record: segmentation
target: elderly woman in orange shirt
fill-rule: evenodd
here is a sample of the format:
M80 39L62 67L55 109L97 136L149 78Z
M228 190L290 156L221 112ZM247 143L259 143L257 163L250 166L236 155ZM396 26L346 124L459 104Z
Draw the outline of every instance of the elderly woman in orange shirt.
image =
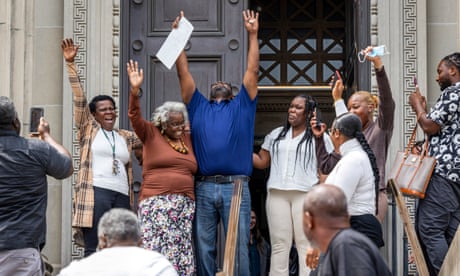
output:
M195 209L195 201L193 175L198 168L192 147L190 135L185 128L188 123L188 117L185 105L179 102L166 102L154 111L151 122L142 117L139 100L141 93L140 87L143 80L143 70L138 68L138 63L131 60L127 65L127 70L131 86L128 115L134 130L143 143L143 181L139 197L139 206L138 213L143 235L143 244L144 248L157 251L164 255L169 259L180 275L192 275L195 269L192 242L192 225Z

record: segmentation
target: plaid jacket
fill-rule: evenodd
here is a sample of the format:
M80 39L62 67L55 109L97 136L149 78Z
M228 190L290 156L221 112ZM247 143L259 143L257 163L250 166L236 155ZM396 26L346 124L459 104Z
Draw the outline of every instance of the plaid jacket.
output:
M73 215L72 226L77 228L82 227L92 227L94 203L93 176L92 168L91 147L92 142L100 128L100 124L95 119L90 112L87 100L82 88L74 62L67 63L66 66L73 94L74 110L74 115L75 125L78 130L78 138L80 149L80 161L78 173L73 199ZM142 146L141 142L133 132L121 129L116 130L126 140L130 157L132 150ZM131 157L126 167L128 175L128 182L130 186L129 192L130 196L131 206L133 205L133 183L132 162Z

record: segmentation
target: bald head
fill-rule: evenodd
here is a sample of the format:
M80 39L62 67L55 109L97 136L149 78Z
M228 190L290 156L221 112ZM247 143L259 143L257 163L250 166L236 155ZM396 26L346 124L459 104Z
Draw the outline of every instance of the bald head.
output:
M308 212L317 216L324 218L348 218L347 203L346 197L344 193L339 187L329 184L321 184L315 186L307 195L304 200L304 212Z
M349 228L349 217L347 207L347 201L344 192L339 188L333 185L327 184L319 184L312 188L311 192L308 192L304 200L303 230L307 238L313 246L319 248L322 252L326 252L328 246L331 239L342 229Z

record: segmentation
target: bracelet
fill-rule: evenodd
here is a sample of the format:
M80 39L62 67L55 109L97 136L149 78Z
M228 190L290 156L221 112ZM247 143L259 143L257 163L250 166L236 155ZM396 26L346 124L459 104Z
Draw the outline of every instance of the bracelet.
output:
M135 95L136 96L141 97L143 93L142 87L141 89L140 87Z
M426 112L423 111L419 113L417 117L417 122L419 122L419 121L421 117L421 116L425 114L426 116Z

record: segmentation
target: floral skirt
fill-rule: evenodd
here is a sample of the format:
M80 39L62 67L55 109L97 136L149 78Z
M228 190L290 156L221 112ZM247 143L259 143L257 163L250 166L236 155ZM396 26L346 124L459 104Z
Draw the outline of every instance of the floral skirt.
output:
M167 257L169 261L173 264L179 275L193 275L195 271L195 264L192 243L192 223L195 211L195 201L188 196L176 194L163 195L155 196L142 200L139 204L138 214L140 223L143 245L145 249L156 251Z

